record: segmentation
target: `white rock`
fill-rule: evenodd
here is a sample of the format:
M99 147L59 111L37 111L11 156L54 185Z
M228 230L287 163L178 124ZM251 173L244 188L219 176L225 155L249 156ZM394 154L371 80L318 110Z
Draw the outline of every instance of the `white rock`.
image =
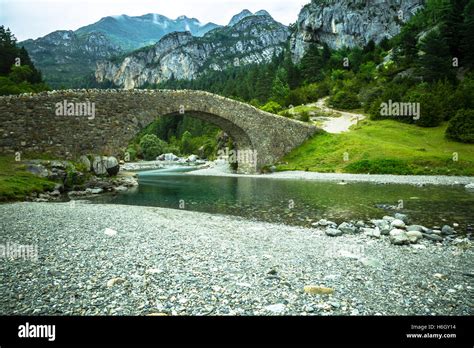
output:
M105 235L110 236L115 236L117 235L117 231L114 230L109 228L106 228L104 232Z
M118 277L117 278L113 278L108 281L107 283L107 287L113 287L115 285L121 284L125 282L125 279Z
M409 239L405 231L398 229L392 229L394 230L390 231L390 242L395 245L398 245L409 244Z
M99 194L103 192L103 189L101 188L90 188L86 189L86 192L92 194Z
M376 228L362 228L361 230L364 234L365 235L375 238L380 238L381 234L380 230L377 226Z
M275 304L264 307L266 308L264 309L275 314L281 314L285 312L286 307L284 304L278 303L280 304Z
M399 228L404 228L406 227L405 223L402 220L396 219L391 222L391 227L394 228L401 229Z
M423 237L422 233L417 231L409 231L405 233L411 243L415 243L419 241L418 240L422 239Z

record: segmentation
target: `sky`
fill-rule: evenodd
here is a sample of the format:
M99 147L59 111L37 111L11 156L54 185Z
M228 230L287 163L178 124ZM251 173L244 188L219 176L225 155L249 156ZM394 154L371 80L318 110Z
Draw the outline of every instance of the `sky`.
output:
M36 39L56 30L75 30L81 27L95 22L106 16L125 14L131 16L137 16L149 13L156 13L174 19L181 15L197 18L203 23L212 22L223 25L227 24L233 15L244 9L248 9L253 12L263 9L267 10L277 21L287 25L296 21L302 6L310 2L310 0L0 0L0 25L8 26L19 41L31 38Z

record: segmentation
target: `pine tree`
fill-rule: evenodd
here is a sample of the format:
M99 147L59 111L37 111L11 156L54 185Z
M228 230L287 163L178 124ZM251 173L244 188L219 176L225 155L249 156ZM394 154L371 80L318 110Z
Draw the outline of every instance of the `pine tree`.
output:
M440 6L441 19L440 20L441 24L440 31L445 40L448 44L452 58L453 57L461 58L461 35L463 24L463 11L466 4L466 0L444 0Z
M470 67L474 67L474 0L470 0L466 6L463 13L464 20L461 33L462 33L461 46L463 55L463 59L465 64L461 62L461 65L465 65Z
M305 82L310 83L318 81L321 77L321 72L323 65L322 57L317 46L315 44L311 45L306 53L302 59L300 65L303 78Z
M271 99L277 102L281 105L286 104L286 100L288 96L290 89L287 80L287 73L283 68L279 68L273 81Z
M448 45L438 30L433 30L424 37L420 44L420 49L422 53L418 63L420 72L426 81L432 82L446 78L452 81L454 77L452 69L452 60Z

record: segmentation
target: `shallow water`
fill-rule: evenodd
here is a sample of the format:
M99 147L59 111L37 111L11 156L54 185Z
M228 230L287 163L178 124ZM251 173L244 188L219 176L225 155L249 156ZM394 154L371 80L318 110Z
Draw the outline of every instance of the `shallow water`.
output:
M177 169L140 172L139 177L140 186L136 190L116 195L107 195L94 198L93 203L106 203L162 207L240 216L263 221L278 222L294 225L308 226L322 218L328 219L338 223L351 220L367 220L393 214L397 212L408 214L413 223L424 225L428 227L439 226L456 222L460 225L457 231L464 232L468 225L474 224L474 193L466 191L463 186L440 186L430 185L421 187L399 184L348 183L343 185L335 182L292 180L281 180L269 178L229 177L212 177L184 175L178 171L186 171L190 169ZM397 206L403 200L403 208L398 210L383 208L377 205Z

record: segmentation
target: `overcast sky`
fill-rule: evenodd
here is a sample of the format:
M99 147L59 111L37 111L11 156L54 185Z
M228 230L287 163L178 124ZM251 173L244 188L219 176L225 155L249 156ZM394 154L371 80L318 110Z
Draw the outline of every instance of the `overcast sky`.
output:
M201 22L212 22L223 25L227 24L233 15L246 8L253 12L263 9L267 10L276 20L284 24L295 22L302 6L311 0L0 0L0 24L10 28L19 41L31 38L35 39L56 30L75 30L85 25L93 23L106 16L123 14L135 16L151 13L161 14L173 19L181 15L198 18Z

